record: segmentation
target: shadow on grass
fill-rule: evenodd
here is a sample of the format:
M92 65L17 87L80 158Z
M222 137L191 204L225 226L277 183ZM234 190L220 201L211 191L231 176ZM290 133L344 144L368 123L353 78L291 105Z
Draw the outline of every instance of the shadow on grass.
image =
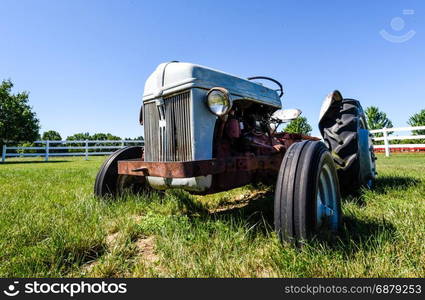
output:
M250 228L254 228L263 232L270 232L273 228L273 191L264 191L257 193L253 192L250 196L246 197L242 200L236 201L226 201L222 203L216 209L209 209L203 206L203 204L194 200L188 193L178 193L178 200L185 209L189 217L207 221L213 219L218 219L232 223L239 224L244 224Z
M0 162L0 165L20 164L30 164L39 163L43 164L58 163L71 162L68 160L55 160L53 161L10 161Z
M243 204L234 206L224 207L209 213L209 216L213 218L218 218L231 221L235 220L244 222L251 228L255 228L264 233L272 231L274 227L273 223L274 214L273 210L274 206L273 200L274 196L274 191L268 191L260 194L255 194L245 199Z
M56 257L58 257L58 263L59 267L65 267L66 269L70 269L74 266L81 266L88 263L92 262L98 259L105 254L107 248L105 244L100 243L95 245L68 248L66 247L57 251Z
M318 242L326 246L329 250L342 253L347 256L352 256L359 251L371 251L385 243L390 243L394 241L396 229L392 224L384 220L363 220L346 216L348 217L343 217L343 225L338 235L324 234L318 235L313 243Z
M381 177L377 177L373 191L379 194L384 194L388 193L388 191L396 189L405 189L416 186L417 185L421 183L421 181L413 177L407 176L383 176Z
M377 177L373 187L372 192L379 195L386 194L391 191L395 190L406 189L413 187L421 183L421 181L413 177L407 176L384 176L380 177ZM364 197L366 191L368 191L364 189L360 189L357 193L349 195L343 197L342 201L346 203L354 203L360 206L365 206L366 204Z
M247 198L243 205L231 206L231 202L213 211L204 208L200 205L193 202L190 196L184 196L180 198L190 215L194 213L193 217L206 220L217 219L228 221L231 223L240 223L245 224L249 228L260 234L268 234L274 230L274 215L273 211L274 207L273 202L274 192L270 190L259 195L257 194ZM392 224L384 220L367 220L367 221L347 216L343 218L343 225L341 231L336 235L332 233L326 233L317 235L307 244L313 245L317 243L321 244L332 251L340 252L348 256L353 255L360 250L367 251L377 247L382 242L393 241L396 229Z

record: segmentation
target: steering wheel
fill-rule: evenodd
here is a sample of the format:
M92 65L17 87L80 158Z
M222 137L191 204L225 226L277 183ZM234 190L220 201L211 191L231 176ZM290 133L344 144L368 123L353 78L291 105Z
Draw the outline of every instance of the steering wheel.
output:
M283 88L282 84L278 81L272 78L263 76L255 76L253 77L248 77L247 80L251 80L260 79L272 81L274 83L279 86L279 89L275 90L277 93L279 90L279 98L283 96L284 92L283 93Z

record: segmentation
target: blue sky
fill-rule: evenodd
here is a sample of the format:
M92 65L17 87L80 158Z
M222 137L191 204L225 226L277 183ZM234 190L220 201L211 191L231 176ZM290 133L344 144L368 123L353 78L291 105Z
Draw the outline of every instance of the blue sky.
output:
M425 1L265 1L129 1L32 1L0 0L0 79L10 78L15 84L15 91L26 90L30 92L30 102L41 121L42 131L53 129L59 131L63 137L78 132L108 132L124 137L136 137L143 132L137 120L145 80L159 63L172 60L187 61L205 65L244 77L259 75L271 76L281 81L285 88L284 107L301 109L315 129L313 134L318 134L317 121L321 103L326 94L334 89L339 89L345 97L360 99L364 107L376 104L387 113L395 126L405 126L409 115L425 108L425 20L424 15ZM408 41L401 43L390 42L380 35L381 29L397 38L414 31L415 35Z

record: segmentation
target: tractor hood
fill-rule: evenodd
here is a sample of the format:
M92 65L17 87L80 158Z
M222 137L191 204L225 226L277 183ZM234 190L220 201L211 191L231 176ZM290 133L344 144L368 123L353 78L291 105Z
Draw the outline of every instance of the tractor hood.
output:
M180 62L169 62L160 64L156 69L149 77L146 82L143 97L143 101L149 100L175 93L186 89L196 88L208 90L214 87L222 87L227 89L230 93L232 100L246 99L272 106L278 108L282 107L280 99L275 91L260 84L244 79L216 70L206 67L190 63Z

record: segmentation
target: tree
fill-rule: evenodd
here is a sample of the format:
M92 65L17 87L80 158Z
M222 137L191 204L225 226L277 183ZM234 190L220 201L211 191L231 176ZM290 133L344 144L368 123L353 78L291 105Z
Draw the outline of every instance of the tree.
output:
M291 133L295 133L307 135L311 135L310 134L312 130L312 127L309 125L306 117L298 117L297 119L293 120L288 124L284 130L286 132Z
M139 136L134 138L128 137L124 138L124 140L135 140L133 141L139 140L143 141L144 140L143 136Z
M422 109L421 111L411 116L410 117L407 123L411 126L425 126L425 109ZM415 135L425 135L425 130L416 130L412 132L414 136Z
M109 133L96 133L92 135L89 135L91 134L87 132L85 133L77 133L71 136L69 136L65 139L68 140L72 141L75 140L122 140L121 137L113 135Z
M385 127L388 128L394 127L391 121L384 112L380 111L378 107L372 106L368 107L365 111L366 119L369 131L370 130L381 129Z
M91 140L90 134L87 132L85 133L77 133L71 136L67 136L66 140L71 141L80 141ZM81 147L85 146L85 143L69 143L68 146L77 147ZM72 152L79 152L82 150L76 149L70 149L67 151Z
M0 145L7 143L17 144L19 142L31 142L35 140L39 137L39 121L28 102L28 92L21 92L13 95L11 91L14 84L9 80L3 80L0 85Z
M388 128L394 127L391 121L384 112L380 111L378 107L374 106L371 106L366 108L365 113L367 125L369 130L381 129L385 127ZM382 141L374 141L374 144L379 145L384 144L384 142ZM384 133L375 133L374 136L377 137L382 137ZM396 139L391 143L397 143ZM388 134L392 134L392 132L388 132Z
M116 136L109 133L96 133L92 135L91 135L87 132L85 133L78 133L67 137L67 140L72 141L81 141L90 140L92 141L97 140L101 141L102 140L121 140L121 137ZM121 144L120 142L116 142L104 143L99 142L99 143L92 144L90 145L91 147L102 146L120 146ZM85 145L85 143L73 143L69 145L80 147L86 146ZM72 152L78 152L78 150L69 150ZM95 149L93 148L88 151L94 151Z
M96 133L91 136L92 141L93 140L121 140L121 137L115 136L109 133ZM97 143L92 146L117 146L121 145L121 143ZM114 151L116 150L112 149L110 149Z
M90 135L87 131L86 133L77 133L71 136L69 136L65 139L68 140L72 141L77 140L91 140L91 136Z
M96 133L91 136L92 141L93 140L121 140L121 137L116 136L109 133Z
M56 131L52 130L51 130L44 132L42 135L42 140L47 140L58 141L62 140L62 138L60 134Z

